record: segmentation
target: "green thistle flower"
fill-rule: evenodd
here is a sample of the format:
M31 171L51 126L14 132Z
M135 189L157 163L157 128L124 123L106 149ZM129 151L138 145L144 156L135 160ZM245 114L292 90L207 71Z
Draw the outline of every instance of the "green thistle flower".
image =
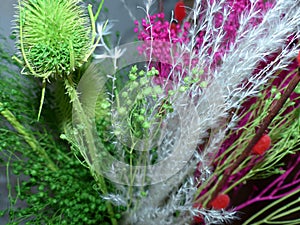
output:
M25 0L19 2L18 7L17 24L16 29L18 38L17 47L20 51L19 55L21 59L14 57L23 67L22 73L25 74L43 78L43 84L42 93L38 115L38 120L40 116L44 99L46 83L50 78L57 79L61 78L64 82L67 80L72 81L72 72L81 67L87 60L94 50L93 46L95 39L95 23L103 3L102 1L95 18L92 13L90 4L88 8L89 15L85 13L80 0Z
M29 70L29 74L47 79L50 77L58 78L68 75L85 62L90 53L92 47L91 38L91 27L89 18L84 12L79 0L27 0L19 2L18 9L19 13L17 21L17 27L19 35L19 39L17 44L24 62L24 71Z

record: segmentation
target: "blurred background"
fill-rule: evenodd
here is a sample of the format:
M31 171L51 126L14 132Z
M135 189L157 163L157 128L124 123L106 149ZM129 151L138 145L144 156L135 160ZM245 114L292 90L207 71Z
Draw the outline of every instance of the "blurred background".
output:
M144 8L144 0L105 0L104 4L105 12L102 19L109 18L113 25L113 37L117 32L121 34L120 38L120 44L125 43L134 39L136 35L133 31L134 27L133 18L129 14L129 10L135 18L139 20L145 16L145 12L140 8ZM17 4L17 0L1 0L0 13L0 34L8 38L11 33L12 22L14 18L15 4ZM170 18L174 6L178 0L156 0L155 3L151 9L151 13L157 12L159 8L159 1L163 5L164 11L166 15L166 18ZM192 0L188 0L184 2L188 5L192 3ZM13 47L13 41L9 39L9 44ZM91 1L84 1L87 2L93 2Z

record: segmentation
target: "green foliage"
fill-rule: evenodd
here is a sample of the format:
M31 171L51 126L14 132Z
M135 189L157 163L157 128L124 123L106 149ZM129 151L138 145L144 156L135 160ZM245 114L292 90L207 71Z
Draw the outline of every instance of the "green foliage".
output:
M29 111L33 111L36 104L32 103L37 100L36 96L37 94L35 90L38 86L37 82L32 81L20 76L16 71L17 68L14 65L8 50L4 47L6 43L3 38L0 42L0 81L0 102L2 103L2 107L0 107L0 112L6 109L13 111L16 118L20 120L24 121L24 124L30 124L32 120L28 118ZM26 101L23 100L26 99ZM31 99L31 101L28 100Z
M162 88L158 85L153 85L150 80L159 72L153 68L149 71L138 70L136 65L131 68L128 74L128 80L125 87L117 88L115 92L116 99L116 103L115 107L117 111L116 114L116 123L121 125L114 131L116 135L130 133L130 137L134 139L137 138L149 138L150 128L155 128L154 133L158 132L159 125L167 109L171 108L170 104L167 101L167 97L164 96ZM164 97L166 100L162 101Z
M266 178L276 174L283 173L278 168L282 166L281 162L283 158L289 154L293 154L298 150L299 142L298 136L300 135L299 124L300 126L300 121L299 117L295 116L296 111L287 112L286 110L294 105L299 99L299 96L297 99L289 100L286 102L284 106L276 116L268 128L272 142L272 146L266 153L262 159L255 163L252 168L242 180L250 179ZM252 137L256 128L257 128L272 106L274 100L278 99L285 88L272 86L273 87L268 87L261 91L261 93L254 103L251 106L248 111L241 116L241 120L245 120L246 117L247 124L240 128L235 132L242 132L237 141L230 146L228 150L233 151L242 151L247 143ZM248 156L250 157L240 166L239 170L248 167L248 163L252 156Z
M292 99L288 99L273 120L266 131L271 139L271 147L262 155L250 154L233 172L232 176L239 174L244 174L238 179L228 182L222 193L228 193L240 185L250 180L266 179L274 175L279 175L285 172L282 168L284 165L284 158L291 154L295 154L299 149L300 142L299 138L300 132L300 117L297 115L299 110L292 110L288 111L289 108L294 106L300 97ZM237 110L238 119L236 128L228 132L225 142L231 143L225 150L221 148L222 152L214 160L215 167L214 176L207 180L207 184L213 183L212 187L200 198L207 200L217 184L212 181L215 177L222 178L224 173L234 162L239 155L241 155L248 144L255 134L256 129L260 126L262 122L274 104L274 100L278 100L287 87L283 86L272 86L273 79L269 84L262 88L258 96L245 102L247 110ZM203 184L198 190L198 194L207 186ZM292 71L285 79L289 79L296 71ZM283 85L286 82L282 81Z
M260 219L259 221L255 221L255 225L268 224L292 225L298 225L300 222L299 214L300 212L300 198L298 197L300 193L300 189L298 189L272 202L261 210L252 215L250 218L243 223L244 225L253 224L253 220L256 218L260 218L259 216L264 214L265 212L266 216L265 217Z
M107 214L107 210L106 205L97 192L96 188L97 186L95 181L88 169L84 168L63 143L53 142L51 135L47 134L41 141L45 145L50 156L55 157L55 162L58 170L54 172L45 165L45 161L41 158L37 158L27 146L27 148L22 145L22 140L11 132L11 139L5 138L0 142L4 142L13 147L12 151L17 154L17 149L22 149L22 158L12 157L9 162L9 168L17 177L19 185L15 187L16 196L10 198L10 202L16 202L25 201L27 205L23 208L19 208L11 207L8 211L11 221L18 223L25 221L29 224L105 224L109 224L110 219Z
M112 219L120 218L119 208L114 209L116 214L108 213L108 204L100 196L98 185L88 169L84 167L65 142L59 139L60 129L53 113L53 97L49 94L45 101L46 105L44 115L49 117L41 117L41 122L37 122L35 117L37 109L39 84L34 80L21 76L12 69L13 65L9 56L0 45L0 128L0 166L7 168L7 183L10 205L6 210L0 212L0 216L8 215L10 220L8 224L111 224ZM18 181L15 185L12 180Z

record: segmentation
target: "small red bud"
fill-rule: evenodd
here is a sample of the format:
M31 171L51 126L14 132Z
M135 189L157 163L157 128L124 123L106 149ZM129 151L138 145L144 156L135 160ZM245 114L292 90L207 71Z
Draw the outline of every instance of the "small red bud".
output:
M197 202L193 204L193 208L197 209L201 209L202 208L202 204L198 202Z
M252 150L253 153L259 155L261 155L270 147L271 143L271 137L270 139L269 135L265 134L266 135L263 135L260 139L255 145Z
M298 67L300 67L300 50L297 57Z
M211 206L215 209L218 210L227 208L230 202L230 199L228 195L226 194L220 194L211 202Z
M298 66L300 67L300 50L297 57Z
M205 222L204 221L202 216L200 215L195 216L193 218L195 223L198 224ZM202 204L200 203L194 203L193 206L193 208L200 209L202 208Z
M194 216L193 218L195 223L198 224L200 224L204 222L203 218L201 217L203 216Z
M173 22L171 24L171 30L174 30L176 33L177 29L177 24Z
M174 17L179 23L185 18L186 14L185 6L183 1L181 0L177 2L175 6L174 13Z

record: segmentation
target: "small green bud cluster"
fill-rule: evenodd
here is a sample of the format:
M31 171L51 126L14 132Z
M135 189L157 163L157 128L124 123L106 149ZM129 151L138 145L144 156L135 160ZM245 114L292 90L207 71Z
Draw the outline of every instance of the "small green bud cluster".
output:
M89 169L85 168L74 154L69 154L70 149L65 146L63 142L55 142L52 136L48 133L43 133L35 132L35 135L42 139L45 146L47 146L47 152L54 161L59 170L53 171L49 169L43 157L37 157L34 151L24 143L21 136L17 133L7 131L7 134L0 136L0 151L4 149L19 154L23 154L23 158L11 158L7 165L9 165L11 171L19 182L13 186L9 186L11 192L17 194L12 194L10 199L11 203L11 208L6 211L0 211L0 214L9 216L11 220L11 224L20 224L12 221L18 221L27 220L26 224L47 224L50 220L52 224L107 224L107 218L109 215L107 206L104 200L99 197L96 190L97 186L95 181ZM114 209L116 219L118 219L120 214L124 209L119 207ZM26 206L22 207L18 207L13 204L20 200L26 202Z
M300 83L299 83L294 90L294 91L296 94L300 94Z
M164 93L163 89L157 85L153 85L152 80L154 76L158 75L158 72L153 66L149 71L139 70L135 64L129 72L128 77L128 82L126 86L121 90L119 94L116 94L117 98L117 112L119 118L126 127L120 127L115 130L115 134L117 135L123 132L127 132L128 128L132 134L136 137L140 138L144 137L148 129L156 123L157 123L158 105L157 101Z
M192 75L195 76L200 76L204 74L204 70L201 68L194 67L192 70Z
M180 93L181 92L185 92L189 90L191 86L193 86L203 88L207 88L208 84L208 81L201 79L201 77L204 73L204 70L195 67L195 68L192 69L191 74L190 76L185 76L182 81L181 84L178 89ZM171 97L172 96L175 94L175 91L173 90L169 90L168 93Z
M145 77L143 78L152 77L159 74L159 71L154 68L156 67L152 67L151 70L150 70L146 72L142 70L138 71L138 69L137 65L133 65L131 69L128 76L129 80L134 81L139 78ZM148 80L147 79L143 80L148 82Z
M260 92L258 95L259 98L266 98L265 100L265 104L266 106L270 106L272 104L273 100L279 100L281 98L282 94L280 90L277 86L272 86L270 90L270 92L271 96L267 98L263 92ZM286 104L287 107L293 106L297 103L295 101L290 98L288 98L285 104ZM296 94L300 94L300 86L298 85L294 91Z

